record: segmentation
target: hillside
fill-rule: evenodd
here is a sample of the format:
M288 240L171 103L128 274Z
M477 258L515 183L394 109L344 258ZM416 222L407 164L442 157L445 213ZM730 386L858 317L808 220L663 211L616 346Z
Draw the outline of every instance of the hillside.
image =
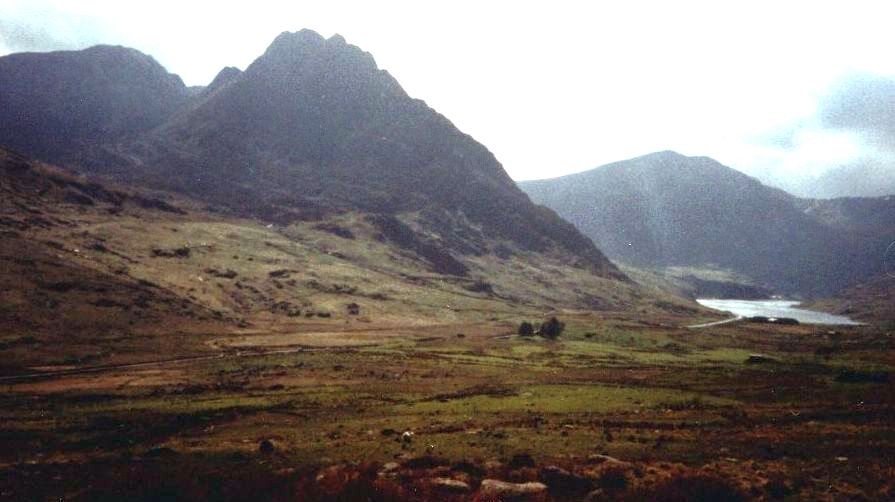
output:
M107 363L146 359L158 352L182 354L205 353L209 337L287 334L320 329L370 332L390 326L396 336L411 336L406 330L418 326L504 320L564 308L612 311L635 309L652 312L671 310L695 312L693 305L660 293L645 294L631 284L585 273L559 259L535 253L519 253L511 257L460 254L456 260L419 241L409 226L396 218L347 211L321 220L279 225L206 210L203 203L180 196L94 182L0 148L0 233L0 289L2 297L0 351L14 367L78 362ZM282 343L313 343L312 339L284 337ZM455 269L436 270L448 264L461 268L466 277L455 276Z
M687 157L671 152L661 152L600 167L590 171L548 180L523 182L519 185L537 202L552 208L579 228L612 258L635 266L660 268L677 266L718 268L747 276L760 285L783 293L813 296L829 294L867 274L873 265L863 261L843 266L842 257L849 255L849 241L843 234L804 211L799 200L780 190L765 186L756 180L706 157Z
M88 123L82 138L74 137L58 148L48 138L58 137L55 121L39 121L24 131L0 130L0 142L47 160L59 159L88 172L111 177L135 185L171 190L202 199L237 214L281 222L316 219L346 211L382 214L414 221L424 246L435 247L451 255L504 255L522 252L551 253L603 277L627 280L586 237L546 208L535 206L516 186L490 152L420 100L410 98L392 76L378 68L371 55L335 36L327 40L309 29L295 33L283 33L243 72L225 68L209 87L187 100L182 84L147 56L129 53L133 61L116 72L129 75L114 87L133 100L158 105L148 114L136 105L130 112L148 117L124 131L115 126L119 121L94 104L93 97L110 95L104 85L80 78L80 68L103 64L93 53L111 50L98 48L64 54L64 65L47 55L22 54L7 58L41 77L29 80L23 71L15 77L17 86L33 90L21 99L36 116L52 115L56 102L34 98L61 88L66 99L92 97L66 115L75 123ZM152 77L141 88L164 81L168 86L155 85L160 95L128 94L131 79L143 79L147 73ZM94 116L108 116L112 124L93 127Z
M887 379L893 362L891 339L874 326L846 327L825 334L813 326L730 323L703 330L685 327L721 317L667 296L589 274L532 252L508 257L460 257L470 278L434 273L424 259L395 244L364 214L349 211L323 220L283 226L212 211L184 196L98 183L0 149L0 344L4 442L0 487L16 499L159 500L174 494L185 500L320 500L352 499L359 493L396 493L394 500L461 500L488 495L486 480L541 483L545 501L570 502L603 485L633 500L658 500L676 484L712 487L719 500L744 500L739 490L774 495L783 490L809 500L829 491L829 479L853 493L877 494L889 474L884 460L895 448L865 449L866 437L891 437L893 403ZM514 335L521 320L540 320L557 314L568 325L558 340ZM840 464L820 461L843 453L862 465L866 476L856 480ZM462 493L445 497L443 477L467 484ZM747 362L757 353L768 355L764 368ZM782 481L770 486L768 472Z
M837 314L845 315L864 322L883 322L885 326L892 327L895 320L895 276L884 274L850 286L839 292L835 296L812 303L811 307Z

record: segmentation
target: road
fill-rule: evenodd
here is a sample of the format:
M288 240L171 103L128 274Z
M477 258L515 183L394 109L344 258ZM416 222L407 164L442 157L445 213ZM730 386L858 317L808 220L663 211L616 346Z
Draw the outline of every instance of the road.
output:
M697 329L721 325L731 323L743 319L743 316L735 316L735 317L723 320L687 326L688 329Z

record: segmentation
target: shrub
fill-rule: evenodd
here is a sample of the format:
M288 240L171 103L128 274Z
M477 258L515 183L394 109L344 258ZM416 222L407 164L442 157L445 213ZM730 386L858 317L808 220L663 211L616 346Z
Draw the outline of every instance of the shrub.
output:
M556 317L551 317L550 319L541 325L539 334L544 337L554 339L558 337L561 334L565 327L565 324L557 319Z
M531 323L527 321L523 321L520 325L517 333L521 336L532 336L534 333L534 328Z

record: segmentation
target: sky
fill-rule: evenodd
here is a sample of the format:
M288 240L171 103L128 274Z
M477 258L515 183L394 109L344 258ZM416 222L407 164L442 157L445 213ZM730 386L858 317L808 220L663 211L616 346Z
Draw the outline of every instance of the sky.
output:
M393 74L411 96L422 99L490 149L515 180L554 177L661 150L713 157L725 164L797 193L807 191L813 180L848 179L865 191L889 182L895 188L895 38L895 1L655 2L396 1L230 2L59 0L0 0L0 53L76 49L99 43L126 45L148 53L190 85L207 85L223 66L247 67L280 32L310 28L327 37L337 33L375 56L378 65ZM860 167L869 168L881 181L849 175Z

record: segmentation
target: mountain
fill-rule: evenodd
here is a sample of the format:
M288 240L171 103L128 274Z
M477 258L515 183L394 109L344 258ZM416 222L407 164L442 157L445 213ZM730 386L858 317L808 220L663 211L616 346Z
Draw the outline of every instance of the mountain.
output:
M633 284L584 272L561 257L524 252L509 259L486 255L451 255L422 239L413 229L393 216L347 211L312 221L296 221L283 225L205 209L206 203L176 194L90 180L64 169L36 162L0 147L0 355L0 373L26 371L25 367L68 362L121 363L148 358L148 354L207 352L209 339L260 333L289 336L312 329L405 333L409 326L499 323L503 331L514 330L520 317L537 318L557 308L631 310L661 317L672 311L693 314L698 308L679 298L643 290Z
M434 248L456 255L555 253L602 276L627 280L586 237L550 210L531 203L488 150L420 100L410 98L389 73L378 68L372 56L337 36L326 39L308 29L295 33L283 33L244 72L226 70L185 106L181 86L172 84L170 105L153 117L152 124L142 121L138 134L104 134L102 144L80 149L76 158L65 157L69 165L129 183L185 193L235 213L284 222L355 210L389 216L375 219L385 234L400 240L410 234L394 231L394 218L413 232L411 249L431 251L430 261L450 262L447 256L435 256ZM0 144L28 144L27 153L53 149L42 143L48 135L36 125L21 142L6 130L0 136ZM68 66L54 66L63 76L27 82L41 95L69 84ZM35 100L31 106L48 115L46 102ZM78 108L73 115L91 117L95 110ZM92 59L91 50L65 55ZM18 59L28 60L44 56L22 55ZM168 75L157 67L152 75ZM462 275L462 267L447 265Z
M800 199L795 202L800 210L829 227L851 234L851 238L861 240L877 237L884 247L878 251L882 253L887 245L895 239L895 194L877 197L845 197L829 199ZM870 243L865 240L865 244Z
M79 51L62 51L46 53L19 53L0 58L0 144L44 160L58 163L71 161L87 148L124 139L149 130L168 120L189 99L189 92L179 77L169 73L151 57L129 48L102 45Z
M810 203L771 187L706 157L688 157L672 152L661 152L603 166L586 172L546 180L523 182L519 184L535 202L547 205L577 226L614 260L642 267L692 267L727 270L750 277L757 284L781 293L813 296L826 296L878 270L880 266L854 245L854 236L818 216L808 208Z

